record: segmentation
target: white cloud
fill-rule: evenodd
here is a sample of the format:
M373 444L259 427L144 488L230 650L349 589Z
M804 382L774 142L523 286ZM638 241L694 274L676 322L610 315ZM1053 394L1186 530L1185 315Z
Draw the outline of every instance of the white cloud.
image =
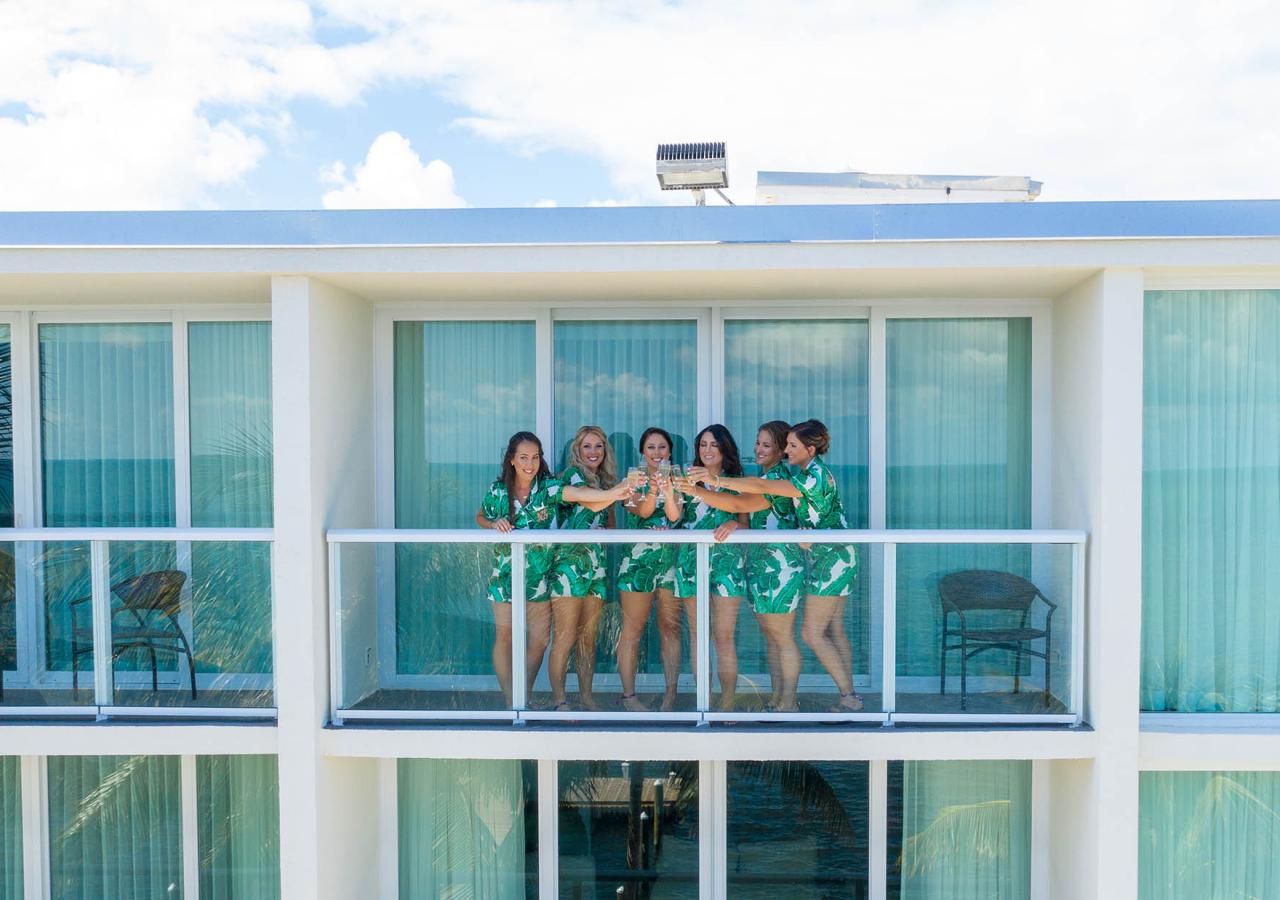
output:
M348 177L344 163L334 162L322 174L322 179L338 185L336 189L323 194L323 206L328 209L461 207L467 205L455 192L453 169L446 163L437 159L424 165L408 140L396 132L390 131L379 134L372 143L363 162L356 165L353 179Z

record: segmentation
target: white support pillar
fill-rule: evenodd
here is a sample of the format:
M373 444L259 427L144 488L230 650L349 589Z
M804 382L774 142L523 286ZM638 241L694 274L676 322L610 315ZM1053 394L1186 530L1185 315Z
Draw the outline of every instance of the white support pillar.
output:
M325 759L318 743L329 709L326 527L369 527L374 524L373 421L373 311L363 299L305 276L280 276L272 279L272 318L275 514L276 687L279 724L280 833L282 896L328 898L361 896L378 861L378 761Z
M1098 731L1097 756L1091 763L1053 762L1049 779L1053 848L1050 867L1054 898L1137 897L1138 791L1141 565L1143 274L1139 269L1106 269L1054 302L1053 359L1060 376L1053 378L1053 527L1086 529L1090 534L1085 635L1085 720Z

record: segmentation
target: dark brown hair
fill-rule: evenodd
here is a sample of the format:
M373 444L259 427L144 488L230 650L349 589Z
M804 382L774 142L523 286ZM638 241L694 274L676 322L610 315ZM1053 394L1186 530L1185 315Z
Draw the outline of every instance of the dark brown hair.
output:
M679 464L675 457L675 443L670 433L664 429L657 427L650 427L645 429L641 436L636 450L641 461L645 460L644 451L644 446L650 436L658 435L665 439L668 444L672 464Z
M514 523L515 515L515 472L513 463L519 444L526 442L532 443L537 447L540 459L538 471L534 479L539 481L551 476L540 439L534 433L527 431L518 431L510 437L502 460L500 476L506 488L508 499L508 520Z
M763 432L767 432L780 452L785 448L787 437L791 430L791 426L787 422L780 420L773 420L763 423L757 431Z
M739 477L743 475L743 471L738 448L729 430L723 424L715 424L705 427L695 436L693 454L695 462L699 465L705 465L700 455L700 445L701 439L704 434L710 433L718 444L723 459L722 470L723 474L732 477Z
M826 454L830 447L830 435L826 425L816 419L810 419L792 426L790 431L800 443L815 450L816 455L820 456Z

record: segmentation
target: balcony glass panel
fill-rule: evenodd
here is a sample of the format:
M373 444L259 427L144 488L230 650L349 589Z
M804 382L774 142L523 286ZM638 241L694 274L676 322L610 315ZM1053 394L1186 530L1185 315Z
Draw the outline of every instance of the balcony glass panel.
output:
M699 894L699 795L698 763L647 761L617 762L559 762L559 882L561 898L594 897L600 898L629 897L697 898Z
M183 877L180 766L177 756L115 756L61 757L48 757L49 856L51 895L56 900L95 900L106 897L134 900L182 896Z
M491 482L498 476L506 441L516 431L533 428L535 407L534 322L493 322L397 322L394 336L395 521L398 528L469 528ZM478 659L487 659L493 641L482 632L493 617L482 589L493 552L488 548L462 548L456 561L430 546L396 546L392 600L379 617L390 627L395 649L380 651L380 665L394 665L394 673L413 679L441 666L440 647L459 657L464 672ZM445 607L429 606L443 598L454 598Z
M200 897L209 898L258 898L270 900L280 897L279 816L277 757L270 755L246 755L242 756L198 756L196 760Z
M1280 894L1280 772L1203 771L1199 772L1140 772L1140 808L1139 897L1143 900L1197 900L1211 897L1274 898Z
M1276 604L1276 586L1280 581L1280 555L1275 552L1274 537L1280 530L1280 349L1280 290L1160 291L1146 293L1144 328L1142 651L1141 709L1193 713L1280 711L1280 604Z
M896 649L896 708L900 713L1065 714L1070 710L1072 681L1073 545L985 544L904 544L897 546Z
M14 526L13 453L13 429L11 343L10 325L0 323L0 527L10 527Z
M538 897L537 796L536 763L513 760L456 760L406 759L397 761L397 801L399 856L399 897L403 900L435 900L442 897L509 898Z
M19 756L0 756L0 900L20 900L24 897L23 880L23 855L21 766Z
M775 900L781 893L795 900L823 900L834 896L864 900L868 895L868 854L869 830L868 769L867 763L762 761L727 763L727 857L724 861L729 896L739 900Z
M1025 900L1030 897L1031 789L1031 763L1024 761L911 761L889 763L887 897L905 900L987 900L992 897Z

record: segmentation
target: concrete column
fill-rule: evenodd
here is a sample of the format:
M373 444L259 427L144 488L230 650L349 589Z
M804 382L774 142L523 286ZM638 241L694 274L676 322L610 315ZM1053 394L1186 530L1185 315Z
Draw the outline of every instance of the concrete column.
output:
M1097 757L1093 762L1056 762L1051 767L1052 879L1054 898L1137 897L1139 709L1141 569L1143 273L1138 269L1106 269L1054 302L1054 322L1054 525L1089 530L1085 719L1098 732Z
M324 759L319 750L319 738L328 716L328 624L326 528L373 526L373 311L363 299L308 277L284 276L272 279L275 519L276 687L278 705L282 897L351 898L371 896L368 877L376 870L377 800L377 761Z

